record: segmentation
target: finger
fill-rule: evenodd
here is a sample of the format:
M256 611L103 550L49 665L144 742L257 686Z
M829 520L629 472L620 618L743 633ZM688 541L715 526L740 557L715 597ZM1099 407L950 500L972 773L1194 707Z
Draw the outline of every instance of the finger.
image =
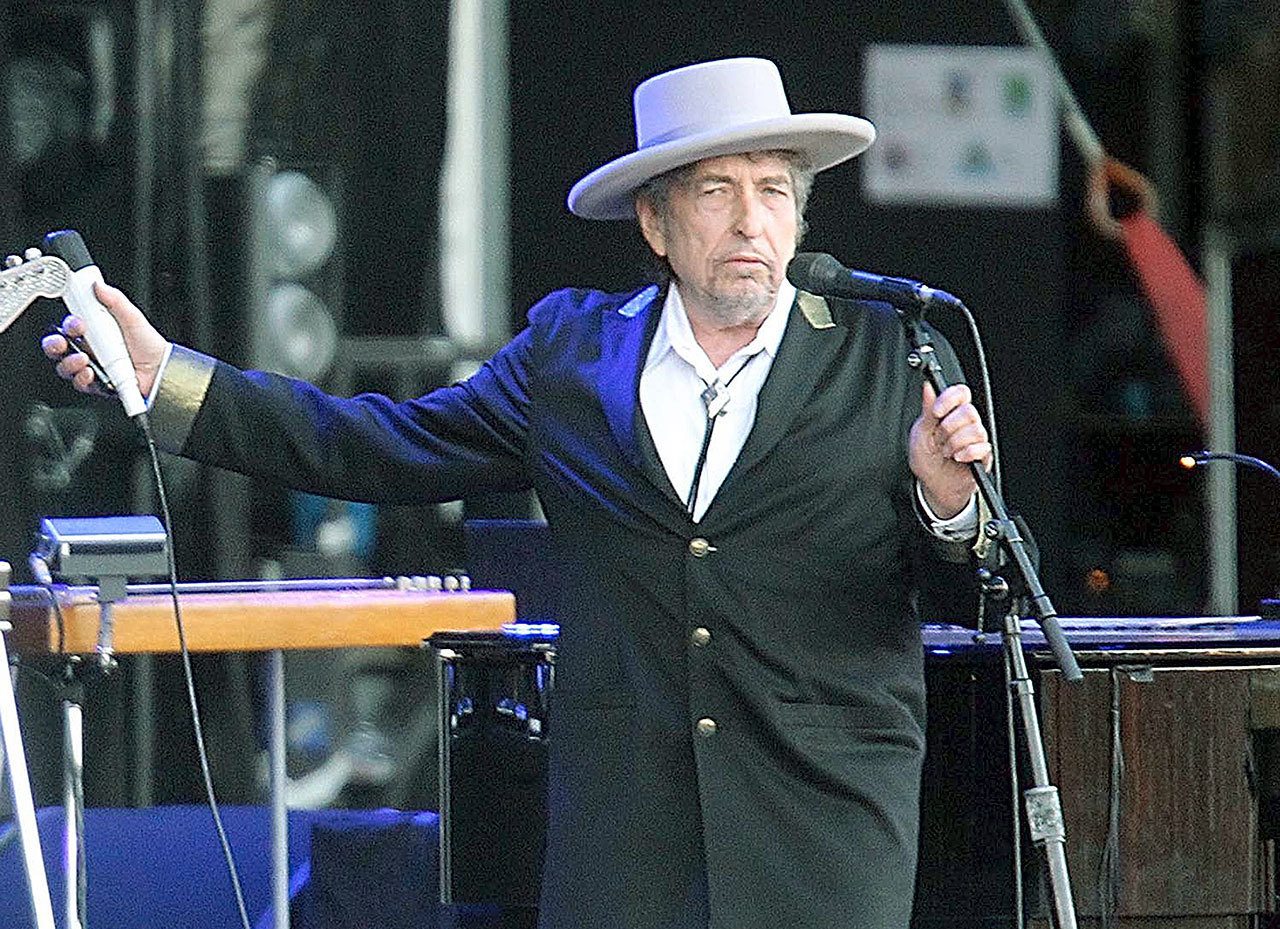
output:
M927 380L922 383L922 402L921 409L922 425L927 429L933 429L937 424L938 419L934 414L934 407L936 403L937 396L931 384Z
M72 378L72 382L78 390L86 392L90 390L94 383L94 374L92 370L86 366L75 374Z
M933 403L933 415L940 420L945 419L949 413L962 406L971 403L972 395L969 387L964 384L956 384L949 387L938 396Z
M78 338L85 335L85 327L83 321L78 317L74 315L69 315L64 318L61 328L68 335Z
M968 444L957 451L952 457L957 462L968 464L975 462L981 462L987 464L992 453L992 447L989 442L982 441Z
M950 457L956 460L973 460L969 458L962 458L961 453L966 449L980 444L984 445L988 444L988 438L983 431L976 430L967 430L949 439L943 449L943 457Z
M94 283L95 294L103 305L115 316L119 317L120 313L132 308L132 304L128 297L120 290L102 281Z
M953 454L963 447L979 442L986 442L989 438L984 427L978 422L972 422L943 433L944 437L942 449L945 454Z
M70 347L66 339L57 333L44 336L41 341L41 346L45 355L52 360L58 361L67 353Z
M963 430L972 428L976 426L982 428L981 418L976 408L971 404L965 404L952 410L941 420L939 427L944 436L949 437Z
M84 353L74 352L62 358L55 367L56 373L61 377L68 380L74 380L83 371L88 370L91 376L93 372L89 366L89 359Z

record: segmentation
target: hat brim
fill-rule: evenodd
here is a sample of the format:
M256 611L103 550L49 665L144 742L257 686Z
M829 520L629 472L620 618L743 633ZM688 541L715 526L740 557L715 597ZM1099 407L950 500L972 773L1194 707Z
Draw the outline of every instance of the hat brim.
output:
M875 130L871 123L858 117L840 114L811 113L792 115L684 137L670 142L653 145L613 160L580 179L569 192L568 201L570 211L584 219L634 219L633 195L642 184L663 173L707 158L753 151L782 150L797 151L806 156L815 171L825 170L862 153L874 142Z

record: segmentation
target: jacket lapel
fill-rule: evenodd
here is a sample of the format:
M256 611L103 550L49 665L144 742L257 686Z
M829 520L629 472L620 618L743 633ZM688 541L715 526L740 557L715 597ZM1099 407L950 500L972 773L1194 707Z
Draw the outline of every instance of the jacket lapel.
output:
M624 457L637 468L644 471L650 470L639 443L637 432L639 381L647 351L660 314L660 287L653 285L639 292L619 308L607 312L601 324L601 361L599 368L598 388L605 416Z
M729 496L737 479L766 457L786 433L802 406L814 391L825 371L844 345L846 332L835 324L825 300L801 290L797 295L779 350L759 395L755 421L744 446L708 510L708 516Z

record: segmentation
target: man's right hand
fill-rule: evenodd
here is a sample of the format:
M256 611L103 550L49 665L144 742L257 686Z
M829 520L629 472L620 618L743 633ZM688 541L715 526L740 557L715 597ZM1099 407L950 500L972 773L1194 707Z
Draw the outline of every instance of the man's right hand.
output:
M144 397L149 397L159 370L168 349L168 342L150 323L142 312L119 290L107 284L96 284L94 293L119 324L137 375L140 390ZM77 390L86 393L100 393L96 377L90 365L88 356L77 350L60 334L51 334L43 338L41 345L46 356L57 362L55 369L60 377L72 382ZM83 338L85 331L82 321L74 315L68 315L63 322L62 330L72 337Z

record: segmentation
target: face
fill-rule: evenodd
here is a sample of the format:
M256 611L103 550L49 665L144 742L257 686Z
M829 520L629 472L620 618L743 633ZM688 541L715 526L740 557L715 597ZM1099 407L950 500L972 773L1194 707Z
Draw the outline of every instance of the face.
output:
M781 156L764 153L711 158L696 163L686 177L672 186L665 217L660 215L651 202L641 198L636 205L643 233L653 251L667 259L689 312L704 312L714 324L731 326L760 322L772 308L788 264L795 253L798 229L796 198L788 162Z

